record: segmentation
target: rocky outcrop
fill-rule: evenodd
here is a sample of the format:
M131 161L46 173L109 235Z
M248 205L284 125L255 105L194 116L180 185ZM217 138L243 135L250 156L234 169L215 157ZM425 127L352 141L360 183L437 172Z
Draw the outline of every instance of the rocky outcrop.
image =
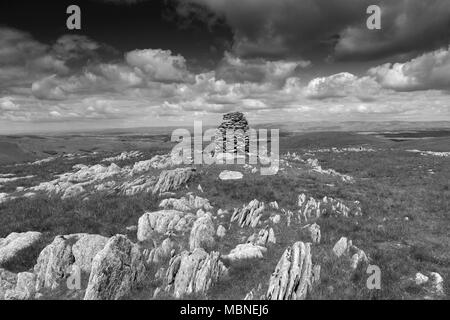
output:
M55 289L69 276L71 268L75 261L75 257L73 256L72 249L73 244L79 239L80 235L70 235L68 236L59 236L55 237L54 241L42 250L38 258L37 263L34 267L34 272L36 275L36 291L43 289L41 288Z
M304 227L307 231L312 242L313 243L315 244L319 244L321 239L321 235L320 226L317 224L315 223L311 225L307 225Z
M415 276L414 283L419 286L422 286L429 295L429 296L425 297L431 299L437 298L441 298L445 296L444 285L444 280L440 274L435 272L430 272L425 275L419 272Z
M42 239L42 234L38 232L26 232L22 233L12 233L5 238L0 238L0 267L9 266L13 264L18 263L29 255L34 253L38 249Z
M196 168L186 167L188 168L177 168L172 170L168 170L162 171L156 184L153 190L153 194L159 194L170 191L176 190L181 186L187 184L196 174Z
M335 245L332 250L334 254L338 257L344 256L350 258L351 268L356 269L362 263L367 263L370 261L364 251L353 245L352 241L345 237L341 237L339 241Z
M241 227L249 226L253 227L257 226L263 212L265 208L264 202L259 202L257 199L253 200L247 205L240 209L235 209L231 219L232 222L237 221Z
M196 211L200 209L207 211L211 211L213 208L210 203L208 199L203 198L190 194L186 197L183 197L179 199L171 198L166 199L162 200L159 206L164 209L172 209L185 212L189 212Z
M248 243L252 243L259 246L264 246L264 247L271 243L273 244L276 243L276 238L274 232L272 228L267 227L263 229L262 229L257 233L252 234L248 239L247 241Z
M71 234L73 235L59 236L55 237L52 243L47 246L42 250L34 267L34 272L36 275L36 291L46 288L53 290L59 287L73 271L73 266L78 266L83 273L90 274L93 259L98 252L102 250L108 239L99 235L81 234Z
M311 247L309 243L297 242L287 248L279 261L275 270L270 279L269 286L266 296L267 299L272 300L302 300L306 298L314 283L320 276L313 273L313 268L311 256ZM315 272L316 272L320 269L314 268Z
M17 274L11 272L0 268L0 300L4 300L9 297L10 291L11 291L15 289L17 281Z
M84 300L116 300L126 296L142 281L145 274L145 270L144 259L137 245L133 244L126 236L120 235L116 235L110 239L102 250L93 259L91 272L88 285L85 293Z
M147 264L159 264L164 261L171 257L177 251L178 247L178 245L171 238L167 238L163 240L162 244L150 250L146 249L143 253L145 260Z
M172 157L170 153L165 155L157 155L152 158L148 160L141 161L134 164L130 171L129 175L135 175L143 173L148 171L152 169L166 169L181 164L181 160L176 157Z
M202 248L208 251L214 248L215 242L214 235L215 237L215 228L210 214L204 214L195 221L190 234L189 243L189 247L192 252L196 248Z
M357 201L351 202L352 201L344 202L343 200L335 199L331 197L324 197L321 201L311 197L308 200L306 194L300 194L298 198L298 205L300 209L298 211L298 218L300 222L306 222L312 219L316 219L323 216L341 216L345 217L356 216L362 216L361 204Z
M97 253L103 249L108 241L108 238L98 235L93 235L87 234L82 236L72 247L72 252L75 259L75 264L80 268L82 272L90 273L92 265L92 262Z
M17 282L15 287L7 290L4 296L4 300L29 300L35 298L36 292L36 276L34 273L26 272L21 273L17 274Z
M228 255L224 255L222 258L231 262L232 262L249 259L262 259L264 254L267 250L265 247L251 243L247 243L243 244L239 244L233 249L231 251Z
M153 212L148 212L141 216L138 222L138 226L137 237L138 241L146 241L152 239L155 232L162 234L164 234L169 231L175 231L182 232L186 230L187 228L195 218L195 216L178 211L174 210L163 210L159 211Z
M206 294L210 287L219 280L219 279L227 274L227 269L219 259L220 254L217 252L212 252L208 254L206 251L200 248L197 248L192 252L185 251L171 259L166 275L168 285L166 289L168 292L173 291L173 294L177 299L190 294Z

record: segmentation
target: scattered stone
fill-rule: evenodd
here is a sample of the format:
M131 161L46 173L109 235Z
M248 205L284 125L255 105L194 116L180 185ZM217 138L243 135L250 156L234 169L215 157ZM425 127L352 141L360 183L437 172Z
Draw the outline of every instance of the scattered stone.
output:
M138 228L136 225L131 225L133 226L127 226L126 229L127 232L137 232Z
M227 274L227 269L219 259L220 254L217 252L212 252L209 254L201 248L196 248L192 253L185 251L171 259L167 272L168 292L173 288L173 293L176 298L180 298L186 295L195 293L200 294L205 294L214 283Z
M349 240L345 237L343 237L334 245L333 250L334 254L338 257L345 256L350 257L351 267L354 271L362 263L367 263L370 261L364 251L353 245L351 240Z
M117 300L126 296L135 288L138 283L142 281L145 274L145 268L142 254L140 252L138 246L132 243L126 236L120 235L116 235L109 239L105 246L95 257L92 263L92 268L88 284L84 298L84 300Z
M311 246L309 243L297 242L286 249L270 279L269 286L266 296L267 300L304 300L311 289L318 276L312 274Z
M218 229L217 227L217 231L216 233L217 237L221 238L225 237L226 233L226 231L225 227L224 227L221 225L219 225Z
M329 197L325 197L321 200L317 200L311 197L307 200L306 194L300 194L298 198L298 205L300 208L298 212L298 218L300 222L307 222L308 220L318 218L322 216L341 216L345 217L354 216L361 216L362 214L361 206L359 201L350 202L344 203L344 201L336 199Z
M243 174L240 172L236 171L232 171L224 170L219 175L219 179L224 180L239 180L243 178Z
M278 214L274 216L269 219L271 220L273 224L278 224L281 220L281 216Z
M5 238L0 238L0 267L6 266L10 266L15 263L19 262L30 254L37 250L41 242L42 238L42 234L38 232L31 232L17 233L12 233Z
M257 226L263 212L265 208L264 202L260 202L254 198L246 207L245 205L240 209L235 209L230 221L238 221L239 225L242 227L248 226L255 227Z
M278 210L279 208L278 204L275 200L274 202L270 202L269 205L271 208Z
M429 277L426 276L421 273L417 273L415 277L415 281L416 285L422 285L428 282L429 281Z
M36 276L34 273L26 272L21 273L17 274L17 283L15 288L7 291L5 295L5 300L29 300L34 298L36 294Z

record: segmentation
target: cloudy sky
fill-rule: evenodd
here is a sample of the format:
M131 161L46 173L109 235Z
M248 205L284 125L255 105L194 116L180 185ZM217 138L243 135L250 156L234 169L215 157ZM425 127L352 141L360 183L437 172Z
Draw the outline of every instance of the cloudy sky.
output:
M251 122L381 120L450 120L450 0L144 0L58 0L2 0L0 4L0 133L12 133L21 131L70 130L191 124L194 119L216 124L224 112L238 110L245 112ZM74 32L66 28L66 9L71 3L81 6L82 29ZM382 9L381 30L369 30L366 25L368 5L378 4Z

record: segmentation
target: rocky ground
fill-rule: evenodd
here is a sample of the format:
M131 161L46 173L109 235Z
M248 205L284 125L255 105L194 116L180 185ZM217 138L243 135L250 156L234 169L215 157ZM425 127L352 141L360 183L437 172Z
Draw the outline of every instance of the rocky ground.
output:
M5 165L0 168L0 299L196 299L447 299L450 285L449 190L450 161L444 153L426 152L426 147L405 149L383 141L364 140L356 135L346 136L339 143L339 136L323 135L323 143L299 146L300 137L290 136L281 141L280 171L274 176L261 176L259 165L185 165L172 160L165 148L149 152L144 149L127 151L51 157L17 166ZM380 284L373 286L372 270L380 270Z

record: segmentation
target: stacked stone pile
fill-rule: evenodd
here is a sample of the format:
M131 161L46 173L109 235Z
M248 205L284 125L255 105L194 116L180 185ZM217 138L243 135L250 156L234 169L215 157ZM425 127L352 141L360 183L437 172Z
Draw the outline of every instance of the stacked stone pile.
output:
M216 142L216 153L224 153L228 151L233 153L244 152L249 152L249 137L248 133L249 127L248 123L243 113L239 112L231 112L233 113L228 113L223 116L223 121L219 127L217 128L215 140ZM227 131L232 132L233 134L232 148L227 151Z

